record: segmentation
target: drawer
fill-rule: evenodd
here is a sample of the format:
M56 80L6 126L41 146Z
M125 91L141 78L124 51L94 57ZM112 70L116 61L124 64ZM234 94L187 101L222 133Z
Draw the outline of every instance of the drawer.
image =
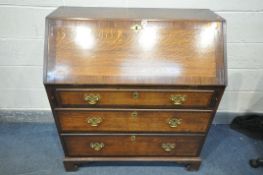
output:
M212 97L214 93L214 90L151 90L120 90L112 89L114 90L109 90L75 89L57 89L57 97L60 106L68 107L66 106L103 107L113 107L117 106L122 107L129 106L144 107L142 106L153 107L159 106L172 108L181 107L209 107L212 102Z
M94 131L99 132L206 132L209 125L211 116L211 112L195 111L190 112L184 111L178 111L166 110L162 111L156 110L114 110L103 110L101 111L92 109L94 110L68 110L56 111L56 115L60 124L61 132L90 132Z
M156 135L90 135L74 136L64 136L63 139L67 152L67 156L77 156L75 157L88 156L197 156L200 148L200 146L203 140L203 136L178 136Z

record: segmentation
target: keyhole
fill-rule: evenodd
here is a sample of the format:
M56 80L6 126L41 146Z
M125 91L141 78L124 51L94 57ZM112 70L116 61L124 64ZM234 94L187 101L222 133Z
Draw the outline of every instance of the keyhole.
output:
M132 97L133 95L133 99L138 99L139 97L139 93L137 92L133 92Z

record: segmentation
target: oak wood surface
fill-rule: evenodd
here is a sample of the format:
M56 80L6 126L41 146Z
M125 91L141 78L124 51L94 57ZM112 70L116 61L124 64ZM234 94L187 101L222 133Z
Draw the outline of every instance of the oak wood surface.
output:
M200 20L187 20L179 19L176 15L171 19L163 21L157 20L148 20L151 18L150 13L147 19L147 14L143 20L133 20L97 19L92 17L80 20L69 20L57 18L47 18L47 31L46 63L44 83L49 84L86 84L109 85L212 85L225 85L225 79L224 73L225 69L224 54L218 54L224 52L224 40L221 38L224 33L223 28L224 21L214 19L214 21ZM140 26L138 30L133 29L135 25ZM177 10L169 10L172 12L177 13ZM62 8L58 14L63 14ZM88 15L90 9L86 9ZM208 15L211 12L206 11Z
M71 88L73 89L57 89L57 96L60 106L81 106L92 107L129 106L139 106L141 107L146 106L150 107L151 106L157 106L177 108L178 107L209 107L212 102L212 97L214 93L214 90L167 90L149 89L145 90L139 89L133 89L135 90L129 89L124 90L118 89L114 90L114 89L109 90L105 89L77 89ZM92 105L85 101L85 96L90 95L98 95L101 97L97 103ZM171 95L178 95L185 96L185 100L179 105L174 105L171 99ZM133 97L134 93L138 93L138 97L136 98Z
M141 110L119 111L118 110L112 111L101 111L97 110L87 111L81 111L75 110L71 111L65 110L56 111L57 117L60 124L61 132L126 132L187 132L206 132L210 120L211 114L210 112L189 112L157 111L145 111ZM93 118L101 119L102 121L95 126L92 126L91 123L88 123L88 120ZM169 123L172 119L178 119L180 123L175 127L171 127ZM138 115L134 117L134 113Z
M173 9L81 8L75 7L60 7L46 18L46 28L43 78L61 141L66 157L64 163L66 170L70 171L77 170L78 164L93 161L173 161L186 164L189 170L197 170L201 162L199 155L210 125L215 114L227 83L226 58L226 27L225 20L209 10ZM90 94L99 94L100 99L96 105L91 105L83 98ZM187 99L180 105L172 105L171 95L183 95ZM99 117L103 120L98 126L90 126L87 120L93 117ZM103 142L104 146L99 152L90 147L91 142ZM177 127L171 128L168 123L171 118L181 119L181 123ZM167 153L162 147L163 143L174 144L174 148ZM131 116L131 112L137 112L137 116ZM134 93L137 93L138 97L134 99ZM136 136L132 141L131 136Z
M78 157L85 156L89 157L90 156L197 156L201 140L202 142L203 137L193 136L174 136L146 135L148 136L140 135L134 135L136 136L135 140L132 140L131 135L110 135L104 136L102 135L98 136L94 135L84 136L78 136L63 136L67 151L67 156ZM175 145L174 149L169 152L167 152L161 147L163 143L170 143ZM104 147L99 151L94 150L90 146L91 143L96 143L96 142L104 144Z
M143 19L147 18L151 19L162 20L184 20L217 21L223 21L224 19L220 16L213 12L207 9L174 9L152 8L124 8L94 7L96 8L90 7L71 7L63 6L65 7L60 7L50 14L47 18L54 19L77 20L83 20L96 19L100 20L105 19L112 19L117 20L124 19L128 20Z

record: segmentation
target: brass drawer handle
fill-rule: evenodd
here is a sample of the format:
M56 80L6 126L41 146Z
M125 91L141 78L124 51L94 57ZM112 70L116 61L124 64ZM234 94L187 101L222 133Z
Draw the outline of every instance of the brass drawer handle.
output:
M174 105L182 105L186 100L186 95L182 95L178 94L180 95L171 95L170 99Z
M98 94L84 94L84 100L88 102L89 104L94 105L98 103L100 99L100 95Z
M162 146L162 149L166 152L170 152L175 148L176 144L174 143L162 143L161 148Z
M103 142L99 143L100 142L91 142L90 145L91 148L96 151L100 151L104 146L104 143Z
M171 128L175 128L181 124L182 124L182 119L172 118L170 119L169 119L168 123Z
M87 123L94 127L96 127L104 120L100 117L92 117L87 119Z

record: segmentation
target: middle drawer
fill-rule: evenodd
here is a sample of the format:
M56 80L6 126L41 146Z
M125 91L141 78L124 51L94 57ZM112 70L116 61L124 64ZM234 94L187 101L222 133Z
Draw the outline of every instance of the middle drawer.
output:
M201 132L206 132L210 122L211 116L211 111L201 111L197 110L193 111L162 110L145 110L141 109L133 110L128 109L116 110L98 110L94 109L72 110L64 110L56 110L57 119L60 125L61 132L94 132L92 131L101 132Z

